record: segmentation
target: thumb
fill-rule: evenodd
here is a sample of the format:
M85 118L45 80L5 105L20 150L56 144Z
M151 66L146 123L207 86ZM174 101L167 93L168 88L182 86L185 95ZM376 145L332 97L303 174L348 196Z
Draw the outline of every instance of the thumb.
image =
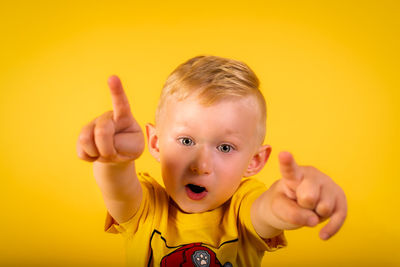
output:
M303 175L300 168L295 161L291 153L290 153L286 151L282 151L279 155L279 160L280 170L284 184L289 187L292 191L296 191L297 187L300 183L302 179Z

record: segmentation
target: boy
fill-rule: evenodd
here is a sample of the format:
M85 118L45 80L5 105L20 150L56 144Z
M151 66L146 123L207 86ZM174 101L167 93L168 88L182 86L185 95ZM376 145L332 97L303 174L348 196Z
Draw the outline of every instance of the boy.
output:
M132 266L260 266L264 251L270 251L287 245L282 230L294 229L304 226L312 227L330 217L330 222L321 230L320 237L325 240L337 232L345 220L347 209L346 199L342 190L328 177L312 167L298 166L289 152L280 152L279 158L282 177L267 190L263 184L250 177L258 173L264 166L271 152L271 147L263 144L265 133L266 110L265 101L259 89L259 81L251 69L243 62L212 56L200 56L191 59L179 66L168 78L162 92L156 114L156 125L146 124L146 133L150 152L161 165L164 188L147 174L136 174L134 160L140 156L144 148L144 138L140 127L131 113L128 101L119 79L115 76L110 77L109 82L114 110L105 113L84 127L79 137L77 149L79 157L84 160L94 162L94 175L103 195L108 212L106 226L108 232L121 233L126 239L128 263Z

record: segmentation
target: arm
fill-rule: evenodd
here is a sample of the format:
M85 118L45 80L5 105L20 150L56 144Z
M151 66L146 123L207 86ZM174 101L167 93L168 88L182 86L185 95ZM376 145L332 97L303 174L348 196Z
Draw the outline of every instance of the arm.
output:
M269 203L271 202L270 197L272 189L268 189L270 190L265 191L261 196L256 199L252 205L251 210L251 220L254 227L258 235L264 239L273 237L279 235L282 231L283 228L278 226L272 226L273 219L271 215L272 214L270 208Z
M83 128L80 134L77 145L78 156L85 161L94 162L93 168L96 181L102 193L106 207L111 216L120 224L128 220L135 214L139 207L142 199L142 190L138 179L136 175L134 160L140 156L144 148L144 138L140 127L132 115L128 101L120 81L116 76L111 76L108 81L111 93L113 106L113 110L105 113L94 120Z
M108 163L94 162L93 168L95 179L101 191L107 209L110 214L119 224L127 221L136 213L140 206L142 198L142 189L136 174L134 161L131 162L121 163Z
M279 156L282 179L277 181L253 203L251 211L251 219L256 231L261 237L266 238L276 236L284 230L296 229L305 226L313 227L330 217L330 221L320 230L320 237L324 240L328 239L340 229L344 222L347 212L347 206L345 194L341 188L329 177L312 167L297 165L290 153L284 152Z

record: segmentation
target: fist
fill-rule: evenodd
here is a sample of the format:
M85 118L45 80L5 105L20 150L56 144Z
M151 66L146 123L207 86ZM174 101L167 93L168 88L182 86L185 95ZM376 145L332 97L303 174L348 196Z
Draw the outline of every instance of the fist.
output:
M286 152L281 152L279 156L280 167L282 178L275 183L271 188L272 192L271 210L274 216L273 224L279 229L285 230L294 229L304 226L308 226L312 227L329 218L329 222L320 230L320 238L324 240L328 239L338 231L344 223L347 212L347 204L345 195L342 189L329 177L313 167L297 165L290 153Z
M144 149L144 137L141 128L132 115L129 102L122 86L120 79L116 76L111 76L108 80L111 96L113 106L113 110L104 113L83 127L80 133L77 144L77 151L78 157L86 161L112 162L116 163L121 162L127 162L137 159L142 153Z

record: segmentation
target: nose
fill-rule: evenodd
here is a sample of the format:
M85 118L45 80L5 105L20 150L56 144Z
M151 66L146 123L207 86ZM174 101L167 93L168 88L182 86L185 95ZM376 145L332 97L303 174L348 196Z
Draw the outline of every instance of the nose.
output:
M212 157L211 153L207 148L203 147L202 147L200 148L199 148L193 160L190 165L190 167L191 171L197 174L202 175L207 175L211 173L212 169Z

